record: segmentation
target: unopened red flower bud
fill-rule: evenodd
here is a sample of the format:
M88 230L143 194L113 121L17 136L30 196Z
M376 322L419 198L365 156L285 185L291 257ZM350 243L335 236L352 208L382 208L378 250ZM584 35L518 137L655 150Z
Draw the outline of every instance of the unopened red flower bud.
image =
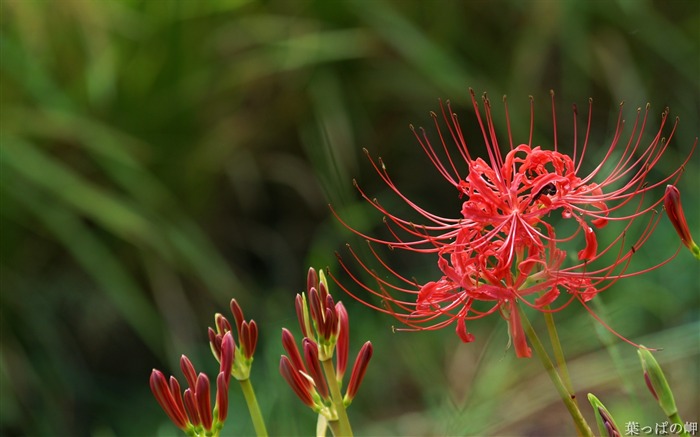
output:
M315 405L310 391L302 381L306 381L293 366L287 356L281 356L280 365L279 369L281 374L287 383L303 403L314 409Z
M226 383L228 384L230 377L235 356L235 346L231 331L228 331L223 337L221 341L220 350L220 372L226 373Z
M195 394L195 390L189 388L184 391L184 403L187 415L190 419L191 423L196 427L201 426L202 423L196 398Z
M157 401L173 423L179 428L185 430L189 424L184 408L179 405L171 389L166 380L165 376L159 371L153 368L150 379L150 387ZM177 393L179 397L179 391Z
M217 333L222 335L227 332L232 330L231 324L230 323L222 314L218 313L216 314L215 315L215 323L217 327Z
M354 398L367 370L367 367L372 356L373 352L372 344L368 341L363 345L358 354L353 367L350 380L348 384L347 390L344 398L344 402L346 406L350 404Z
M301 370L306 371L305 367L302 360L301 355L297 347L295 339L293 335L290 331L283 327L282 332L282 341L283 347L288 354L288 358L291 364L295 370Z
M679 189L672 185L667 185L664 198L664 206L668 216L676 231L681 239L682 243L691 251L696 258L700 259L700 248L694 241L690 232L684 213L681 202Z
M349 317L347 311L341 301L335 304L339 320L339 326L338 339L336 345L336 379L341 382L347 367L349 351Z
M672 391L661 368L651 352L647 349L640 345L640 347L637 351L640 358L645 376L645 382L649 388L652 394L657 400L664 413L669 417L677 413L677 409Z
M589 393L588 395L588 399L594 410L597 424L601 436L614 437L620 437L621 434L617 425L609 412L603 404L593 394Z
M244 320L244 315L242 310L236 299L232 299L230 303L230 308L234 318L236 324L237 330L240 334L240 327Z
M189 387L193 390L195 390L196 382L196 372L191 362L187 356L182 355L180 361L181 369L188 383Z
M257 343L258 333L257 325L253 319L249 322L244 321L241 325L240 339L241 345L241 349L244 355L248 360L252 360L256 347Z
M643 371L643 378L644 376L645 383L648 389L654 398L658 401L659 399L653 386L650 379L649 375L647 371Z
M169 381L170 383L170 390L179 411L185 411L184 403L183 401L181 388L179 383L177 379L173 376L171 376Z
M333 333L337 330L337 318L334 306L333 308L326 308L323 320L323 325L321 334L321 338L327 341L331 341L333 337Z
M217 386L216 403L217 419L220 423L224 422L227 416L228 404L228 383L230 375L230 372L220 372L217 377Z
M318 273L318 287L317 287L320 295L321 301L321 302L325 302L326 297L329 293L329 289L327 280L325 275L324 270L320 269Z
M297 294L295 300L295 308L297 316L302 333L304 337L312 337L311 330L310 319L306 296L305 294Z
M195 395L196 401L202 423L205 429L210 430L213 424L213 418L211 409L210 388L210 383L208 378L205 373L201 373L197 376Z
M221 358L221 347L222 335L218 334L210 327L208 330L208 334L210 346L212 353L219 362Z
M330 402L330 396L326 380L322 371L319 360L318 345L308 338L304 338L303 345L304 357L308 371L309 376L313 379L314 385L317 391L322 398Z
M314 323L317 330L320 330L323 325L323 311L321 302L318 290L316 288L312 288L309 292L308 297L309 312L312 320Z
M318 276L314 268L310 267L307 274L307 293L310 292L311 288L317 288L318 286Z

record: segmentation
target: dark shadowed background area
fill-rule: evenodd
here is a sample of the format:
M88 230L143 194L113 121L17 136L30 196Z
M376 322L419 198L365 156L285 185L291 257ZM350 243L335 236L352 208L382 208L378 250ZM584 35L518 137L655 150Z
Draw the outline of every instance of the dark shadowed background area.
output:
M430 127L439 98L450 99L476 152L483 151L467 88L492 96L498 134L506 142L500 97L507 93L515 142L527 142L530 94L535 100L535 143L551 148L552 124L549 90L556 91L560 148L573 140L571 104L585 109L591 96L594 102L588 168L593 168L611 141L620 101L625 100L625 118L633 120L637 108L652 103L649 132L655 134L664 106L681 121L656 176L672 172L690 151L700 131L700 3L696 1L256 1L252 0L172 1L2 0L0 109L2 117L0 168L1 290L0 435L135 436L178 434L150 393L147 380L153 367L180 376L178 361L183 352L210 375L218 368L209 351L206 330L217 311L228 315L228 301L234 296L262 330L252 378L271 435L311 435L316 416L300 403L278 374L282 326L298 332L293 299L304 288L309 265L341 274L334 252L345 254L345 242L365 246L331 217L329 202L358 230L381 233L381 218L353 189L352 178L399 215L407 210L374 173L361 148L382 156L402 192L431 211L452 217L459 215L457 192L433 169L408 129L409 123ZM351 320L351 355L368 339L376 348L364 384L348 412L357 435L561 435L574 432L567 414L536 359L518 360L509 346L506 325L497 315L470 323L476 342L462 345L451 327L438 332L391 333L396 321L351 300L336 287L330 290L347 304ZM682 418L699 421L700 288L697 262L684 250L671 263L651 273L620 281L597 298L594 307L615 330L633 341L665 349L657 355L675 391ZM666 419L645 388L635 349L603 330L578 304L555 314L577 393L588 419L593 417L584 395L594 391L622 425L631 420L651 426ZM637 252L634 263L652 266L677 250L678 237L664 217L650 242ZM694 154L680 183L691 230L700 238L698 155ZM389 252L388 258L404 275L424 281L440 276L433 258ZM242 436L254 433L240 392L234 385L225 435ZM530 316L544 336L542 317Z

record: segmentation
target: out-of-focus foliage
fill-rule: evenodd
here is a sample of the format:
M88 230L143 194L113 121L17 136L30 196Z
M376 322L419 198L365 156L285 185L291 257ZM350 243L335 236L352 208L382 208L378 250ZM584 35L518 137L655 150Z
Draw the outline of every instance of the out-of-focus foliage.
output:
M292 296L303 288L307 266L337 268L334 253L354 238L331 218L326 204L333 203L354 225L366 230L382 226L352 189L354 176L369 194L392 201L360 151L363 147L383 156L401 189L419 203L453 216L454 193L433 171L406 127L409 123L430 125L428 111L437 109L437 98L451 98L469 135L476 135L466 87L489 92L496 102L508 93L514 132L527 135L529 95L536 97L536 135L544 146L551 136L550 88L557 94L560 143L571 137L570 104L585 107L590 96L594 99L593 139L608 147L619 100L625 100L629 118L648 101L657 115L668 105L681 122L660 171L670 170L687 155L700 131L700 3L691 1L318 1L190 0L172 1L2 0L0 111L2 118L0 165L1 292L0 427L1 435L169 435L175 432L148 389L148 376L153 366L177 374L179 355L185 352L199 369L213 370L205 329L233 296L259 324L262 336L252 377L272 435L310 435L316 422L277 375L281 326L296 328ZM478 341L463 346L452 331L393 335L390 320L335 292L349 304L353 352L367 339L376 345L373 361L349 413L357 433L365 435L511 434L556 435L571 425L536 360L516 360L507 348L506 326L495 317L471 324ZM669 266L619 283L601 295L597 309L614 328L636 342L665 349L657 355L674 388L682 417L697 421L700 294L696 261L684 251ZM581 395L593 390L622 424L633 419L647 425L665 420L646 391L634 350L598 328L584 310L575 305L556 315L575 386ZM700 212L697 207L698 161L696 153L680 183L692 232L700 235ZM678 238L665 220L635 261L658 260L657 252L672 253ZM253 433L241 396L233 390L226 436ZM402 273L424 278L438 274L433 261L411 257Z

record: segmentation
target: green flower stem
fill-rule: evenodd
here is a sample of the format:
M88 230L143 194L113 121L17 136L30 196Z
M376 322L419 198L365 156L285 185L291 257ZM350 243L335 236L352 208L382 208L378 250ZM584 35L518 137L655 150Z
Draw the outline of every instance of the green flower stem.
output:
M333 435L333 436L338 437L342 435L342 434L340 430L340 425L338 420L335 420L331 421L327 421L327 424L330 429L331 427L331 431ZM320 436L325 435L325 433L321 434L316 434Z
M577 404L572 397L562 381L546 351L526 316L519 306L515 307L519 311L521 320L524 326L526 334L533 346L539 358L565 405L571 415L579 435L590 437L594 437L590 427L585 420Z
M673 414L668 416L671 422L680 425L682 430L680 434L678 435L685 437L690 437L690 435L686 430L684 422L683 422L678 413L679 412L677 412Z
M571 380L561 344L555 324L553 315L550 311L543 312L555 358L560 375L569 394L574 394L573 385ZM545 306L545 310L549 310L549 306ZM577 403L576 398L573 402Z
M321 361L326 378L330 391L331 396L338 418L338 432L334 437L340 437L351 436L353 435L346 409L344 405L342 396L339 385L336 379L335 368L331 358Z
M256 396L249 378L243 380L239 380L241 386L256 433L257 437L267 437L268 435L263 417L257 401Z

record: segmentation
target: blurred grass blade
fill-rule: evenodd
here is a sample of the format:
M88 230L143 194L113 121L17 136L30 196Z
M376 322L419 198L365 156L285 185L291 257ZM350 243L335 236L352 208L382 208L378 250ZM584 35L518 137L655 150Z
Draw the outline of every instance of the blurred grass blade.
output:
M3 137L2 142L4 146L0 151L0 158L4 164L10 167L19 175L102 225L126 240L143 246L162 249L162 242L154 238L157 233L151 223L128 201L97 187L56 160L43 153L30 143L14 138Z
M161 328L163 324L160 316L151 303L144 297L145 293L133 279L106 245L102 243L95 233L80 217L64 207L55 204L49 199L21 181L11 183L15 187L21 187L21 190L8 190L7 179L21 178L14 169L9 169L2 166L2 191L27 208L66 249L109 297L121 315L138 334L147 346L156 354L162 355L163 343Z

